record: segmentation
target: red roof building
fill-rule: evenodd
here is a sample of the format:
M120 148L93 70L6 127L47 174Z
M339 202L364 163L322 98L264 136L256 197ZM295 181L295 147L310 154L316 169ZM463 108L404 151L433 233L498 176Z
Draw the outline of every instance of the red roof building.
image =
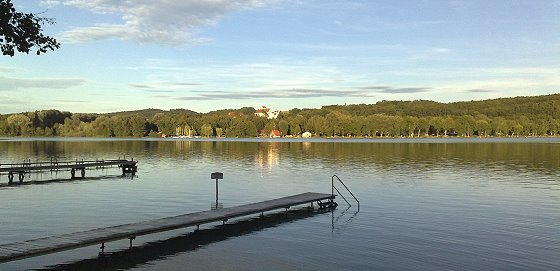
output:
M270 138L275 138L280 137L282 136L282 132L278 130L272 130L269 135Z

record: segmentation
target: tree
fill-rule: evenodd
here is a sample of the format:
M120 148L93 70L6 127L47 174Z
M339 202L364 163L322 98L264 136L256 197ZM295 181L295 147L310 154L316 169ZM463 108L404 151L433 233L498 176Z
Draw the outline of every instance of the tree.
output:
M8 55L13 57L16 51L28 54L30 50L36 50L36 54L46 53L49 50L54 50L60 48L60 44L54 38L44 35L42 27L45 23L54 24L54 19L38 17L32 13L25 13L17 12L10 0L0 0L0 42L3 55Z
M22 114L16 114L9 116L6 120L6 129L9 135L14 136L21 136L30 135L32 129L31 126L31 122L30 118Z
M223 129L219 127L215 129L216 133L216 136L219 137L223 137L224 135Z
M102 116L93 121L92 124L93 132L95 136L104 137L110 137L114 136L114 134L112 128L113 126L111 118L110 118L106 116Z
M147 128L148 124L147 120L141 115L137 114L129 117L128 121L129 123L130 134L135 137L142 137L148 134L149 132Z
M278 124L278 127L279 129L282 133L282 135L288 135L289 129L289 123L285 120L280 120Z
M203 124L201 128L201 135L205 137L209 137L213 136L213 129L211 125L209 124Z
M289 126L290 134L295 136L301 134L301 128L300 124L296 121L292 121Z

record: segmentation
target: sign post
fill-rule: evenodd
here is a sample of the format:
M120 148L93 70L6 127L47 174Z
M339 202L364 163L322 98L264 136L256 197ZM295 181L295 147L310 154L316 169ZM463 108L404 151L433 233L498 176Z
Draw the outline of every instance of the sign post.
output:
M218 205L218 181L222 179L223 179L223 173L219 172L213 172L215 173L211 173L211 179L215 179L216 189L215 193L216 195L215 204L216 202L216 209Z

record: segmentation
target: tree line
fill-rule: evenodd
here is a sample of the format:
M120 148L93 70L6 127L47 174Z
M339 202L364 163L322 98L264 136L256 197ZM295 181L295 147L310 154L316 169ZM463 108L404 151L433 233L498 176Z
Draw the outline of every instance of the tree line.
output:
M106 114L84 114L64 112L56 110L47 110L0 116L0 136L52 136L75 137L158 137L166 135L217 137L255 137L261 135L267 136L272 130L280 130L284 136L300 136L305 132L309 132L315 136L328 137L395 137L456 136L468 137L473 136L485 137L490 136L560 136L560 94L542 96L507 98L490 100L452 103L440 103L429 101L384 101L373 104L325 106L319 109L294 109L281 113L276 120L255 116L253 108L222 110L205 113L198 113L188 110L174 110L166 111L153 109Z

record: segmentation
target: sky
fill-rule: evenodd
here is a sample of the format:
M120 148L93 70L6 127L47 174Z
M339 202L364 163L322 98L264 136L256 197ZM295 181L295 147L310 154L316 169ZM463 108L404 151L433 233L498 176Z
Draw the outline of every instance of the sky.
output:
M0 57L0 114L47 109L56 109L74 112L109 112L150 108L170 109L183 108L204 112L218 109L267 106L274 109L313 108L334 104L374 103L384 100L410 100L425 99L445 102L560 93L560 0L319 0L12 0L18 10L56 19L56 24L44 26L44 31L62 43L61 49L39 56L32 54Z

